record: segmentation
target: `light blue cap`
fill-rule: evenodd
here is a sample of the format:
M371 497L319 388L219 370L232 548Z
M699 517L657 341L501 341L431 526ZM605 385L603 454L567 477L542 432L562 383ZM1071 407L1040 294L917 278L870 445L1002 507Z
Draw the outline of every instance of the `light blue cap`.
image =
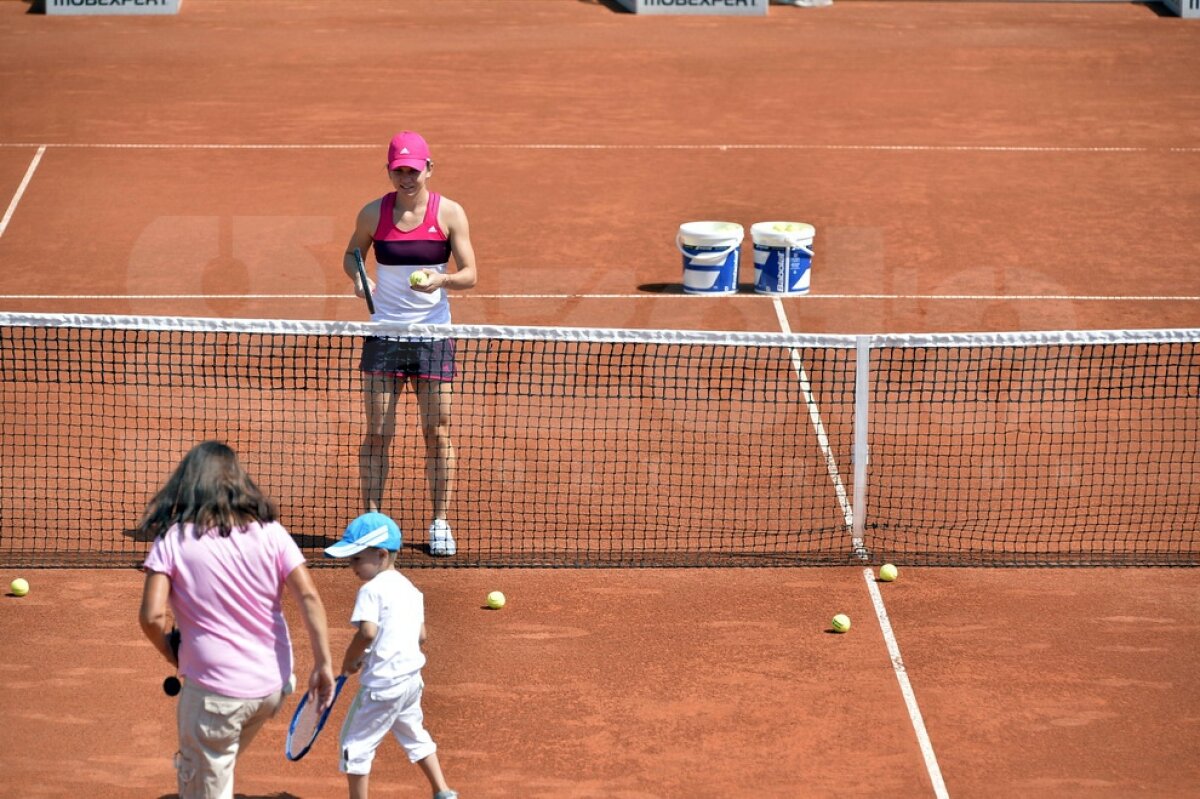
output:
M348 557L370 548L381 548L395 552L400 549L402 539L401 530L393 520L384 514L376 512L368 512L354 519L346 528L341 541L325 549L326 556L334 558Z

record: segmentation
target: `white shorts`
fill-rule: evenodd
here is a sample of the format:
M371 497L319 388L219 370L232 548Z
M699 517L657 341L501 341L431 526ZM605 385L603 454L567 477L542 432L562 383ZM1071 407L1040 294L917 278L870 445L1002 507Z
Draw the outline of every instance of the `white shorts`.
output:
M342 773L357 775L369 775L376 750L389 730L404 749L410 761L415 763L436 752L436 744L423 726L423 714L420 702L424 686L420 673L415 673L397 684L385 689L360 688L349 709L341 731L339 768Z

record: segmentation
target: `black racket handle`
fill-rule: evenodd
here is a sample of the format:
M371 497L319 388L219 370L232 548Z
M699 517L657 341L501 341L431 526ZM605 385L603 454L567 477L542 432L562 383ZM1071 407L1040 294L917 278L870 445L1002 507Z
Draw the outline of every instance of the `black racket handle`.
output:
M359 248L355 248L354 255L359 281L362 287L364 299L366 303L369 313L375 314L375 306L366 271L365 261Z
M164 679L162 686L165 694L172 697L176 696L180 693L182 685L177 676L171 675ZM178 663L179 649L181 640L181 636L178 628L173 628L171 632L168 636L168 643Z

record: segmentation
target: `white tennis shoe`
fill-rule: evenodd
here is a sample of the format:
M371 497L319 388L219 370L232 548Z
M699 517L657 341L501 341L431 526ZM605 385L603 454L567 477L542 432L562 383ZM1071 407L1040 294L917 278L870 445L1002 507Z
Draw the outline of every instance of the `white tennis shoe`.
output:
M430 554L436 556L452 556L456 554L457 547L448 522L443 519L435 519L429 527L429 546Z

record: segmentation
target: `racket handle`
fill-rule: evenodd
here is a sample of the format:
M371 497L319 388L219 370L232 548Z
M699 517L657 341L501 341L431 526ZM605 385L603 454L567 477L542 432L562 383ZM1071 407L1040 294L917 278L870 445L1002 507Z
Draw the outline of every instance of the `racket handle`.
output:
M365 262L362 255L360 248L354 248L354 255L359 282L369 313L375 314L375 306L366 270Z
M181 690L181 682L176 676L172 675L164 679L162 687L165 694L171 697L177 696ZM168 644L177 664L178 664L179 650L181 639L181 635L177 627L173 627L167 638Z

